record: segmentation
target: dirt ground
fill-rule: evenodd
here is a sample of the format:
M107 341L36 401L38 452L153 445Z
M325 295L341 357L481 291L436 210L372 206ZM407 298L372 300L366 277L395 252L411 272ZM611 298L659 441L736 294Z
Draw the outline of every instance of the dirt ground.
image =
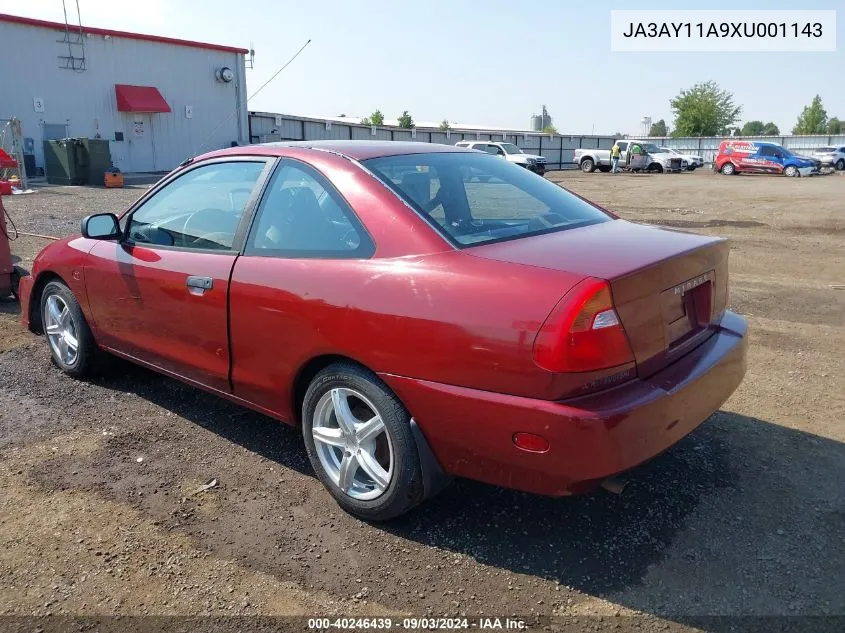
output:
M717 414L678 446L631 474L631 484L622 498L603 492L572 499L547 499L461 480L410 515L387 525L367 525L342 513L314 477L296 430L139 368L119 363L109 376L82 383L67 378L49 363L46 342L20 330L16 303L0 299L0 615L315 615L454 614L502 616L578 616L585 626L634 625L642 629L749 630L751 621L736 616L845 615L845 291L830 286L845 283L845 176L811 178L725 177L706 172L678 175L549 174L550 178L632 220L732 238L730 307L748 317L752 336L746 381ZM21 231L59 235L75 231L81 217L89 212L124 209L143 189L49 188L3 200ZM12 251L26 268L45 241L21 236ZM216 477L219 486L197 494L198 486Z

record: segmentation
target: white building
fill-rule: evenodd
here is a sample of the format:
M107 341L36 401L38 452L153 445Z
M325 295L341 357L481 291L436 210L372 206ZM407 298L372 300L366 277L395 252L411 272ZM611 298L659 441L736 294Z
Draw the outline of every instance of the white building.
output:
M35 153L37 167L44 168L43 144L45 140L69 137L108 138L114 165L126 172L170 170L191 155L237 143L248 144L245 68L246 49L57 23L0 14L0 38L5 60L0 73L0 119L17 118L23 123L24 151Z

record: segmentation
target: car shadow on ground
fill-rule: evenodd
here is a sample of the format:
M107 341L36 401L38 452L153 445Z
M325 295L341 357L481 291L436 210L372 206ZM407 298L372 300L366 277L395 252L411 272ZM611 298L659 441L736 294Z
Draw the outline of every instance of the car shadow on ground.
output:
M469 556L485 565L558 583L630 608L715 631L726 630L737 623L728 619L703 621L687 615L748 613L747 604L781 613L783 584L807 574L798 610L803 613L843 612L843 599L829 581L845 566L842 530L845 519L841 482L845 479L845 444L735 413L720 411L699 429L670 450L625 475L630 483L621 497L604 491L566 499L547 498L460 480L405 517L371 527L426 546ZM313 476L297 429L127 364L125 370L96 383L109 389L132 392L280 466ZM689 596L689 612L677 613L677 602L666 594ZM355 522L344 523L344 529L355 529Z

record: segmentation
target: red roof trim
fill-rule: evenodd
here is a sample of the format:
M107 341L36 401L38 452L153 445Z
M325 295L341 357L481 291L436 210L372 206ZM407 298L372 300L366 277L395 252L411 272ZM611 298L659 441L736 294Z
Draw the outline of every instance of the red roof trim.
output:
M198 48L244 54L250 53L247 49L219 45L159 36L126 32L92 27L82 26L83 32L88 34L105 35L130 39ZM13 15L0 13L0 22L9 22L64 31L67 26L63 23L53 22ZM69 29L75 29L72 24ZM76 25L77 32L80 27Z
M166 101L157 88L150 86L143 86L116 84L115 89L118 111L123 112L166 113L171 112L171 108Z

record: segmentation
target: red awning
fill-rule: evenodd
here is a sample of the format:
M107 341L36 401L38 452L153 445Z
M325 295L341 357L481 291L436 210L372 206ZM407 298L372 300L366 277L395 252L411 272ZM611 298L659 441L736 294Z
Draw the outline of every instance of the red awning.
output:
M115 87L118 111L123 112L166 113L171 112L171 109L157 88L150 86L145 86L125 85L117 84Z

